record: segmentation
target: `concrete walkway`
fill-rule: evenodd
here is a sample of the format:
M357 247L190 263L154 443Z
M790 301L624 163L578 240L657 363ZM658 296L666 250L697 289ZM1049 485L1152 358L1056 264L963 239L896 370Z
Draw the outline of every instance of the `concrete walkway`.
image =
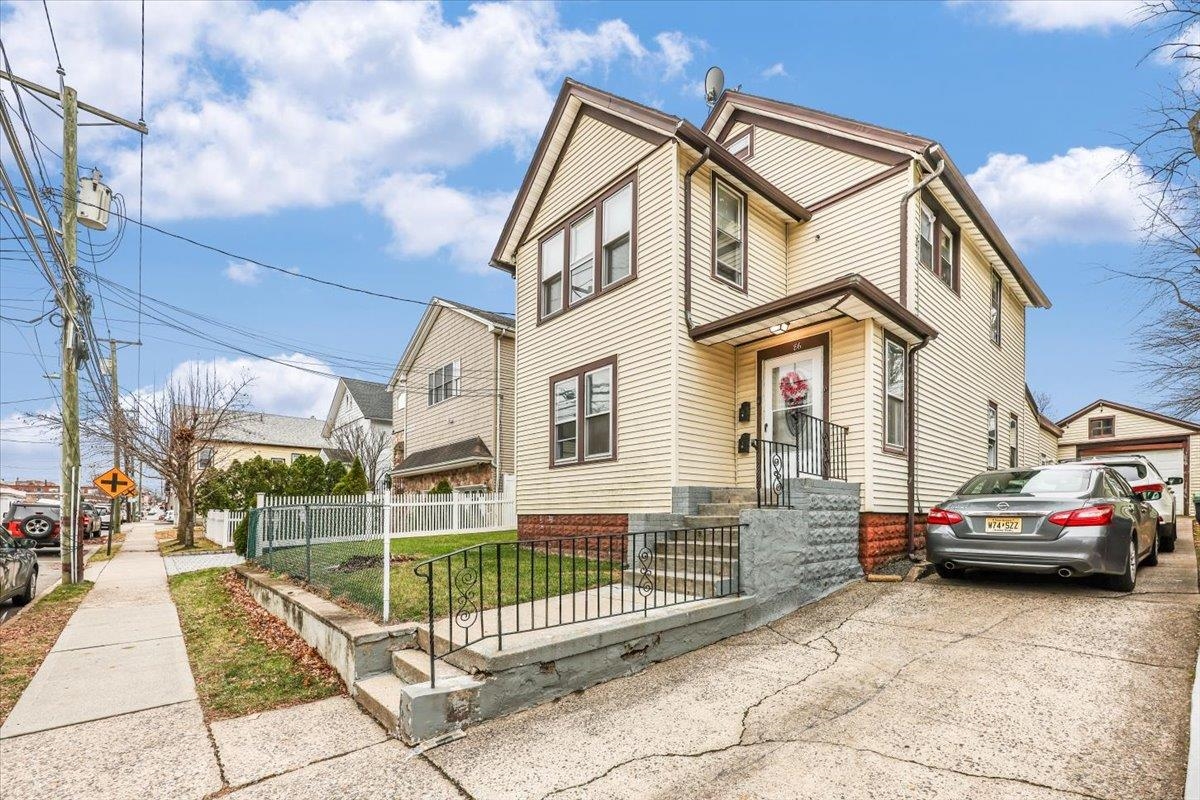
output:
M130 525L121 552L98 573L95 586L72 617L0 731L0 796L10 800L29 797L145 797L152 786L152 796L199 797L222 788L222 780L201 713L175 608L167 588L166 575L150 523ZM67 763L46 754L77 753Z

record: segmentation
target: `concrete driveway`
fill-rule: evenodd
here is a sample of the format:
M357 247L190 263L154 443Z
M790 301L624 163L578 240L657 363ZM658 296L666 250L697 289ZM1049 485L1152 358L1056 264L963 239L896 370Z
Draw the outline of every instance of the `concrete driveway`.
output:
M473 728L465 739L427 754L438 770L472 798L872 798L1101 798L1123 800L1182 797L1185 768L1189 698L1197 648L1197 563L1190 537L1181 538L1177 551L1141 573L1135 593L1121 596L1081 581L988 575L964 581L925 580L915 584L857 584L772 625L546 706Z

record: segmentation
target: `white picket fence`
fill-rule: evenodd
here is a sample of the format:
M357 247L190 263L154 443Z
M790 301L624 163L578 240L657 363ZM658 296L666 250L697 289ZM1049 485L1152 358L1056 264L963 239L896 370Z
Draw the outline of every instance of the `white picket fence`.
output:
M211 541L223 547L233 547L233 532L236 527L246 515L246 511L214 509L207 512L205 520L205 537Z

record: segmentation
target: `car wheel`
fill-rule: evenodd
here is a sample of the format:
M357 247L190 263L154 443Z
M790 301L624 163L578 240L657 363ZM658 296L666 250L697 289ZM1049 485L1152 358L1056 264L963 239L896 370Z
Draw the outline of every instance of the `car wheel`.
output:
M1116 591L1129 592L1135 589L1138 559L1137 554L1136 536L1131 536L1128 546L1128 551L1125 561L1124 571L1120 574L1109 577L1109 587Z
M1160 540L1157 534L1152 537L1152 545L1150 554L1146 558L1143 563L1147 566L1156 566L1158 563L1158 555L1160 547Z
M935 564L936 573L943 579L960 579L965 577L965 570L961 568L950 569L941 564Z
M22 521L20 525L20 529L23 535L36 540L40 540L44 539L52 534L54 525L53 521L47 516L39 514L35 514Z
M36 583L36 572L31 572L30 576L23 591L19 594L13 597L13 605L22 606L28 604L33 599Z

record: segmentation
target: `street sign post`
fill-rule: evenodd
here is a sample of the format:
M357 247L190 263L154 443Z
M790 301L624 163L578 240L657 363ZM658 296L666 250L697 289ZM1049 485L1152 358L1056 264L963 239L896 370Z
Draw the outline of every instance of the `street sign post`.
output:
M93 482L99 489L111 498L115 498L122 495L131 494L136 491L136 484L118 468L114 468L95 478Z

